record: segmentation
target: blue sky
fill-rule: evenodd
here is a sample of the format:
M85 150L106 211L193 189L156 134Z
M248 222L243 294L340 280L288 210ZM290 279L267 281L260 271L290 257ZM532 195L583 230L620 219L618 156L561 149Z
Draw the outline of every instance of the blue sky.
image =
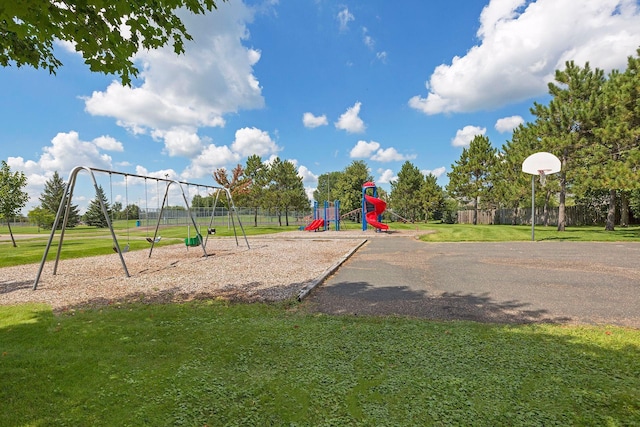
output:
M212 185L211 171L245 164L247 156L258 153L265 161L277 156L295 163L309 193L314 190L319 174L342 170L356 159L367 162L377 185L386 189L407 159L426 173L434 173L445 186L451 165L476 134L484 134L499 149L518 124L531 119L529 110L534 101L547 102L547 84L568 59L608 70L625 67L627 58L640 46L640 7L637 0L581 0L576 8L576 0L404 1L262 0L232 0L206 16L183 15L194 41L187 44L185 54L177 58L170 48L138 54L136 60L143 72L131 87L124 87L112 76L91 73L70 45L56 44L56 51L64 65L54 77L44 70L10 67L0 69L0 87L3 107L0 157L28 176L31 200L23 214L37 203L45 181L57 170L66 181L72 168L80 165ZM99 177L99 183L108 189L111 202L155 203L156 193L144 195L142 180L130 180L126 189L122 178ZM81 179L73 201L83 209L93 196L88 177Z

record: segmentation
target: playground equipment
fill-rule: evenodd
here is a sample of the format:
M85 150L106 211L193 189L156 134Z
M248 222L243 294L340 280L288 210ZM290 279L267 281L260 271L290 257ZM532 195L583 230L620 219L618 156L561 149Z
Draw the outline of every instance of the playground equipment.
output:
M155 244L159 241L158 230L171 185L177 184L182 195L189 218L196 231L196 237L194 241L189 235L185 241L186 246L202 246L204 257L208 256L206 249L206 240L203 240L197 223L190 208L189 203L184 191L183 184L212 189L217 192L216 201L217 204L220 192L224 192L228 198L230 209L235 215L249 249L249 244L238 213L233 202L230 191L226 188L196 184L180 181L139 175L82 166L76 166L70 173L51 231L32 289L36 290L41 275L59 223L62 219L62 224L53 272L56 276L69 214L78 173L84 170L89 173L97 195L99 187L95 177L96 172L109 174L110 183L112 174L123 175L124 179L126 195L126 202L128 203L127 177L133 177L145 179L145 200L146 198L146 180L150 179L166 183L164 198L153 238L147 238L151 246L149 253L150 258ZM129 234L127 225L127 244L124 249L120 246L114 230L112 220L103 200L98 198L103 215L111 234L114 249L118 254L126 277L130 277L123 255L129 248ZM239 246L234 219L231 215L236 242ZM215 213L215 205L214 207L208 229L210 229ZM65 213L61 219L63 210Z
M333 202L324 201L324 208L320 208L318 202L314 201L313 214L314 212L313 221L303 229L307 231L318 231L321 227L323 231L329 230L331 228L331 224L333 221L336 232L340 230L340 217L339 212L340 202L337 200Z
M364 219L362 222L362 227L363 231L367 231L367 226L370 225L376 229L377 231L388 230L389 226L381 222L381 217L386 208L386 202L378 198L377 197L377 190L375 184L372 182L365 182L362 187L362 192L363 196L362 201L362 210ZM367 190L371 190L371 195L367 194Z

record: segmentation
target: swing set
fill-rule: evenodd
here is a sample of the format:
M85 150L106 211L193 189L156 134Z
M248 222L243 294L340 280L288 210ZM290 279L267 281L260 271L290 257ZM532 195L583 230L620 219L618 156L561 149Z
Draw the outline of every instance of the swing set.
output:
M145 176L84 166L77 166L70 173L51 231L32 289L36 290L40 278L57 229L62 220L62 224L53 272L56 276L62 247L78 173L82 171L88 171L97 195L99 190L95 173L108 173L111 196L113 201L112 175L120 175L124 176L127 229L127 242L125 246L121 247L113 227L113 220L102 198L97 198L103 215L110 231L113 243L113 249L118 255L126 277L130 277L123 254L130 250L130 239L128 222L129 218L128 191L128 177L144 179L145 197L145 205L148 201L147 194L147 179L155 180L158 193L160 181L166 183L163 201L158 216L153 238L147 236L146 240L151 244L148 257L151 257L155 244L159 242L161 238L158 233L166 203L168 208L168 196L171 185L177 185L184 201L188 217L196 232L195 238L190 236L190 225L188 225L188 235L185 241L186 248L201 246L204 257L208 257L206 246L209 236L216 233L212 227L217 205L221 194L226 195L231 213L231 217L236 243L239 246L235 222L236 218L244 237L247 248L250 248L248 241L230 192L227 188L192 183L164 178ZM200 232L200 229L190 207L183 185L187 185L187 193L190 186L195 186L198 190L202 188L214 190L216 194L215 201L205 239ZM148 226L148 205L145 206L147 224Z

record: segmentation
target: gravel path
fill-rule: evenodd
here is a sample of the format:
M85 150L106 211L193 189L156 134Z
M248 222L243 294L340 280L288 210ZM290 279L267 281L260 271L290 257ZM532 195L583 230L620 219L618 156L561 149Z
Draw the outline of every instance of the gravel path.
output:
M101 306L126 301L176 301L215 297L245 301L279 301L298 296L300 291L314 283L363 241L362 233L334 232L315 233L299 232L289 232L249 238L250 250L241 238L239 246L233 238L210 238L207 245L208 257L204 257L200 247L186 249L185 245L174 245L155 248L150 259L147 251L128 252L123 255L131 277L126 278L118 254L60 261L56 275L52 274L54 261L46 262L36 291L31 290L40 264L33 264L0 269L0 305L33 302L50 304L57 311L83 306Z

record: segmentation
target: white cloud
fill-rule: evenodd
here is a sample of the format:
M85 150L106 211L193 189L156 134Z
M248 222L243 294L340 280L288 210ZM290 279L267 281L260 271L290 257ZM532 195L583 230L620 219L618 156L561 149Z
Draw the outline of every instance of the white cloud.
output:
M374 141L368 142L361 140L359 140L350 152L350 158L364 158L381 162L402 161L416 158L416 155L401 155L394 147L383 149L378 142Z
M359 140L350 152L350 158L368 158L372 156L380 147L379 143L374 141L368 142L361 140Z
M383 63L386 63L388 55L386 51L376 52L376 58Z
M503 133L510 132L514 129L520 125L524 123L524 119L520 116L512 116L499 119L496 121L495 128L498 132Z
M455 137L451 140L451 145L455 147L468 147L475 136L480 135L485 135L487 129L475 126L465 126L464 128L457 131Z
M243 46L242 42L248 38L247 23L253 19L252 12L242 2L220 3L216 12L200 15L185 13L180 16L195 40L185 43L185 54L176 56L171 47L138 52L137 63L142 64L141 85L137 87L125 87L115 81L103 91L97 91L84 100L86 111L93 115L116 118L118 124L135 133L145 132L156 129L165 130L177 127L212 127L225 125L224 115L242 109L263 108L264 102L259 84L253 73L253 67L260 58L260 52Z
M377 171L379 175L378 179L375 181L381 184L388 184L398 179L398 176L394 174L394 172L390 169L378 169L378 171Z
M360 111L361 107L361 102L356 102L353 107L348 108L347 111L340 116L337 122L335 122L335 127L338 129L344 130L349 133L361 133L365 131L365 125L363 121L359 116Z
M92 142L82 141L77 132L73 131L67 133L58 133L52 140L50 146L43 147L43 153L38 162L43 171L57 171L64 173L71 170L75 167L80 165L91 167L110 169L112 160L111 156L101 153L98 146Z
M104 150L109 151L122 152L124 151L123 144L112 137L108 136L102 136L97 138L92 141L96 146Z
M340 31L347 31L349 22L356 20L355 19L354 15L349 12L348 8L345 7L344 9L339 12L336 18L338 20L339 24Z
M555 70L564 68L566 60L573 60L582 67L588 60L591 66L606 70L625 67L628 56L634 54L640 38L640 8L636 0L582 0L577 8L574 0L491 0L481 13L478 34L481 44L472 47L463 57L455 56L450 63L437 66L427 84L427 97L415 96L408 101L410 106L427 114L454 112L467 112L494 108L547 93L547 83L553 80Z
M232 150L238 153L242 156L259 155L259 156L272 155L281 150L281 149L271 138L267 132L253 127L251 128L242 128L237 130L235 134L235 139L231 146Z
M429 174L433 175L437 178L444 175L446 171L446 169L443 165L443 167L439 167L435 169L431 170L425 169L426 170L421 170L421 173L425 176L429 175Z
M171 157L181 157L192 158L198 155L203 150L203 143L200 138L193 129L183 128L174 128L165 132L158 131L154 132L154 137L162 137L164 140L165 152Z
M43 147L41 156L37 161L31 160L26 161L21 157L8 157L7 164L14 170L21 170L27 178L27 185L25 189L30 199L24 209L24 213L34 206L38 204L38 198L42 192L45 182L51 178L55 170L65 181L72 169L79 166L84 166L103 169L112 169L112 158L100 150L109 149L116 152L122 145L109 136L98 137L91 141L83 141L77 132L71 131L67 133L60 132L52 139L50 145ZM79 200L74 197L74 201Z
M373 50L375 47L375 43L374 39L370 36L367 28L366 27L362 27L363 38L363 42L369 49Z
M266 165L271 166L277 157L278 159L279 157L279 156L275 154L271 154L267 159L263 160L263 163ZM279 159L282 160L284 159Z
M213 144L210 144L196 157L191 162L191 163L181 174L181 179L194 179L206 176L210 176L215 170L240 161L241 156L234 152L226 146L217 146Z
M414 159L416 158L416 155L403 155L398 152L395 148L391 147L386 149L379 149L370 159L374 161L384 162L399 161L404 161Z
M316 128L316 127L328 125L328 121L326 115L319 116L315 116L309 112L305 112L303 115L303 123L305 127L310 128Z
M298 174L302 179L304 184L307 185L317 185L318 180L318 176L314 174L306 167L302 165L298 167Z

